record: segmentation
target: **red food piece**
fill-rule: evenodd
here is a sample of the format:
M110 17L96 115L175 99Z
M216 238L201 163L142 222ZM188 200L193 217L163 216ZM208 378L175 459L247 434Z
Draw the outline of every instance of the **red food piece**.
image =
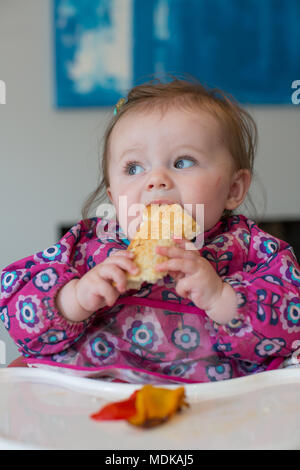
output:
M135 391L128 399L118 402L111 403L105 406L96 413L92 414L90 418L97 420L117 420L128 419L136 414L136 406L135 406L137 391Z

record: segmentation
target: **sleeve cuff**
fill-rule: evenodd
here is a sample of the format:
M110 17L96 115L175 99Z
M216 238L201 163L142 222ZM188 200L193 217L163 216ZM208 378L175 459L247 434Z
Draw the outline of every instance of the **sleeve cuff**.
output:
M83 321L79 322L72 322L68 320L61 314L57 308L55 300L58 293L61 288L66 284L72 280L81 277L75 272L70 270L66 270L60 277L56 285L52 290L51 295L48 299L48 303L47 307L51 316L52 324L55 327L65 330L67 336L77 336L82 333L88 324L88 320Z

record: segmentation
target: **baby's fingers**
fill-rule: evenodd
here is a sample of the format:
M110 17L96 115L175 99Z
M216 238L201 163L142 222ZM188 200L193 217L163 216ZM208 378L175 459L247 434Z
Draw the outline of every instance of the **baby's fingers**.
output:
M184 249L184 246L172 246L170 247L158 246L157 245L156 250L157 253L170 258L178 258L193 259L200 256L198 252L199 251L193 251Z
M126 275L122 269L121 269L117 266L113 264L104 264L99 267L98 273L101 279L104 279L112 282L119 292L120 293L124 293L126 289L126 284L127 282Z
M176 282L184 277L184 274L179 272L173 271L169 271L168 273L172 279Z
M97 288L98 294L99 295L105 300L106 305L111 306L115 303L119 296L119 292L108 282L106 280L102 279L103 282L100 282Z
M197 270L197 264L194 260L188 259L177 258L173 258L161 263L157 264L155 268L158 271L165 271L169 272L173 271L180 272L184 274L194 274Z
M183 298L189 298L190 296L191 291L190 280L187 278L183 278L178 281L176 287L176 291L179 296Z
M132 259L134 257L134 253L132 251L124 250L118 250L112 253L111 252L110 258L113 257L119 256L123 256L127 258Z
M127 255L119 255L121 256L115 255L113 255L107 259L105 263L102 264L102 266L107 265L105 266L113 265L117 266L123 270L128 272L132 274L137 274L139 270L139 269L135 262L127 257L129 256Z

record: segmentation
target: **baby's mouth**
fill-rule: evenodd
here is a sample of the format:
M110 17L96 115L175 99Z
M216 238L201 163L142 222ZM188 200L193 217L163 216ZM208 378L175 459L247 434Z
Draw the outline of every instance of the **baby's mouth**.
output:
M156 199L158 200L154 200L146 204L146 206L153 205L166 205L179 204L178 202L165 199Z

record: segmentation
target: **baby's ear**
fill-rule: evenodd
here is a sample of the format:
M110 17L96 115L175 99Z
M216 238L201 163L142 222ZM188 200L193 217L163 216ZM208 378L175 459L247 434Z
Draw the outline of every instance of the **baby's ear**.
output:
M251 184L251 174L250 170L246 169L240 169L235 172L232 179L230 189L227 200L225 208L229 210L233 210L240 206L243 202L246 196Z
M106 190L108 196L111 202L113 202L112 199L112 197L110 188L109 186Z

